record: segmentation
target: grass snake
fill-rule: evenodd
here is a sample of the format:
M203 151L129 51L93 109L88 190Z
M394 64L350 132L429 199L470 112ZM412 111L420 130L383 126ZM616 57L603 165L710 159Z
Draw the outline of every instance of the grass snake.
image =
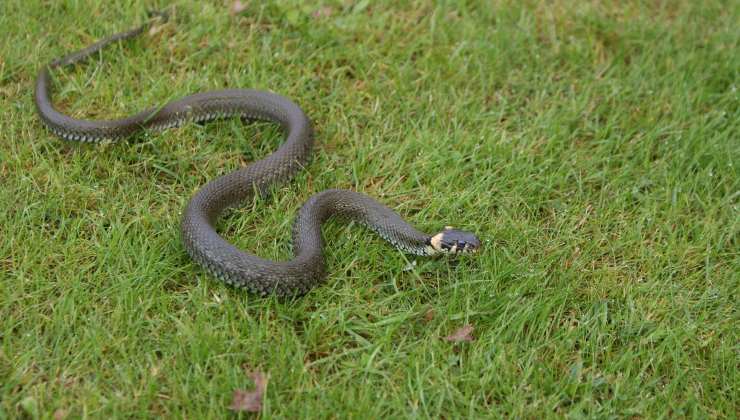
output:
M51 69L77 64L112 43L138 36L158 18L167 19L165 14L155 13L154 18L137 28L110 36L83 49L52 61L39 71L35 88L35 102L38 113L45 126L54 134L66 140L85 142L126 139L146 131L160 131L190 122L203 122L221 118L240 117L245 120L263 120L279 124L285 133L284 141L275 152L238 170L212 180L195 193L186 207L181 224L181 234L184 246L191 258L213 275L231 285L245 288L262 296L274 293L280 296L302 295L326 277L321 230L322 223L334 215L364 224L399 249L410 254L423 255L469 253L479 249L480 241L473 234L448 227L438 233L430 235L419 231L402 219L397 213L368 196L354 191L334 189L322 191L312 196L299 211L292 230L294 258L288 261L267 260L239 249L222 238L215 229L215 221L225 209L261 194L266 194L272 185L287 181L309 161L313 144L312 124L299 106L285 97L265 91L241 89L216 90L187 96L160 107L150 108L125 118L114 120L86 120L73 118L58 111L51 101Z

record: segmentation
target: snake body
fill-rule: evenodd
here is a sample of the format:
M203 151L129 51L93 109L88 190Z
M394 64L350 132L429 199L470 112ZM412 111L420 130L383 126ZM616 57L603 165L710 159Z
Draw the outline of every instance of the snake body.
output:
M265 91L241 89L218 90L191 95L159 107L147 109L129 117L116 120L84 120L71 118L55 109L51 97L51 69L76 64L108 45L141 34L151 21L132 30L115 34L88 47L55 60L40 70L35 86L35 102L40 119L51 132L65 140L87 142L125 139L145 131L160 131L190 122L201 122L230 117L240 117L247 120L263 120L279 124L285 133L285 140L275 152L238 170L210 181L194 195L185 209L181 225L181 234L184 246L191 258L214 276L231 285L245 288L259 295L274 293L280 296L302 295L326 277L321 226L329 217L338 216L364 224L402 251L417 255L452 254L476 251L481 244L471 233L448 228L434 235L424 234L404 221L397 213L366 195L353 191L334 189L314 194L300 209L293 227L293 260L277 262L261 258L239 249L222 238L214 228L218 216L227 208L261 194L266 194L272 185L287 181L309 161L313 144L312 124L300 107L285 97Z

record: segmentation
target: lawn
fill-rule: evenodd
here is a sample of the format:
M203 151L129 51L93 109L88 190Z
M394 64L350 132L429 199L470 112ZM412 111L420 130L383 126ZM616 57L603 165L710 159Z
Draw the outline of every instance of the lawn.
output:
M358 225L333 222L324 227L329 275L325 284L296 299L259 298L217 282L189 259L179 239L179 217L189 197L207 181L269 154L282 140L277 127L229 120L180 128L118 144L82 145L60 141L43 128L35 111L32 93L37 70L48 61L144 21L149 2L64 1L60 2L4 0L0 14L0 162L0 417L59 418L228 418L235 390L253 390L249 372L263 372L267 380L260 416L268 418L424 418L539 417L734 418L740 410L738 342L740 113L738 107L740 5L731 1L643 1L339 2L327 4L175 1L172 20L135 40L113 46L86 64L54 73L57 106L76 118L115 118L195 92L227 87L264 88L295 99L315 122L317 145L313 160L297 178L222 218L219 231L237 246L274 260L291 257L290 228L298 208L310 195L327 188L353 189L376 197L429 233L448 225L476 232L485 244L481 254L457 259L428 259L404 255ZM445 338L470 325L473 340L450 341Z

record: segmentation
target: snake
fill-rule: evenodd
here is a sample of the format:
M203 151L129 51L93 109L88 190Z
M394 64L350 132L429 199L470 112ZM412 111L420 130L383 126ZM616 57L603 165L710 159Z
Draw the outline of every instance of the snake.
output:
M121 119L105 120L75 119L57 110L52 101L52 70L81 63L110 44L136 37L157 21L167 21L167 13L156 12L142 25L130 30L114 34L77 51L51 61L40 69L36 81L34 97L37 112L44 126L54 135L71 142L96 143L124 140L149 132L159 132L189 123L204 123L212 120L237 117L245 121L265 121L279 125L284 136L282 144L271 154L227 174L211 180L194 193L183 212L180 231L184 248L191 259L213 276L228 284L261 296L276 295L280 297L301 296L326 279L328 275L324 257L324 241L320 226L333 217L366 226L402 252L422 256L471 254L481 249L481 242L473 233L448 226L431 235L418 230L391 209L368 195L350 190L330 189L313 194L300 208L292 227L292 259L285 261L268 260L238 248L222 237L215 228L219 216L227 209L269 194L271 189L289 180L310 162L314 139L312 122L301 108L288 98L268 91L244 89L224 89L192 94L157 107L152 107Z

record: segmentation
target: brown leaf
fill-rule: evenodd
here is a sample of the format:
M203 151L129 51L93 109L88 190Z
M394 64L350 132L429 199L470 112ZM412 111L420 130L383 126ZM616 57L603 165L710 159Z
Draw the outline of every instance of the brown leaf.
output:
M239 0L237 0L232 3L231 9L230 7L230 12L233 16L240 13L247 9L247 5L243 3Z
M435 310L433 309L428 309L424 315L424 321L427 322L431 322L435 315Z
M60 409L55 410L53 414L53 419L56 420L62 420L66 418L67 414L67 410L59 408Z
M268 378L264 373L257 371L247 372L250 377L255 383L255 391L250 391L240 390L238 389L234 391L232 402L228 408L234 411L260 412L262 407L262 398L267 386Z
M472 325L467 324L454 332L450 335L443 338L447 341L454 342L469 342L474 340L474 338L471 334L474 328Z

